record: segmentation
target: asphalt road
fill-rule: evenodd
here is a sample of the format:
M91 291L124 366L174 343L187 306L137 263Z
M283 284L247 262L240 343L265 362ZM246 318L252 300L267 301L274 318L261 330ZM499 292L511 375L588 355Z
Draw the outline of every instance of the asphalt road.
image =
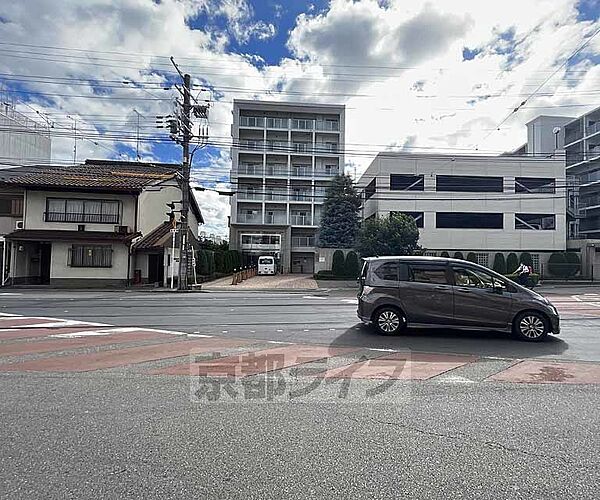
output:
M401 382L397 396L377 405L370 401L327 403L307 399L297 403L194 403L190 396L190 380L186 377L149 376L140 373L111 371L82 374L7 373L0 375L0 498L354 498L578 498L600 498L600 440L599 385L468 383L443 378L434 382ZM234 337L324 344L466 353L503 358L544 357L600 361L600 319L571 317L563 321L563 335L540 344L527 344L496 333L413 332L398 338L382 338L357 325L352 293L205 293L180 295L171 293L16 291L0 294L0 312L96 321L121 326L143 326ZM475 368L485 371L502 362L491 359Z

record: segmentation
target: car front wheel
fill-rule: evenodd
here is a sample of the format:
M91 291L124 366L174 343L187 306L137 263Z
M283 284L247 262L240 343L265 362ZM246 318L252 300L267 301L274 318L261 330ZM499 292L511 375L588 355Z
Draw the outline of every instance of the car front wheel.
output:
M518 315L514 323L514 332L518 338L526 341L535 342L540 341L547 337L547 336L550 331L549 322L542 314L532 311L528 311Z
M402 331L406 327L406 322L404 317L396 308L386 307L377 311L374 320L375 327L380 334L387 335L395 335Z

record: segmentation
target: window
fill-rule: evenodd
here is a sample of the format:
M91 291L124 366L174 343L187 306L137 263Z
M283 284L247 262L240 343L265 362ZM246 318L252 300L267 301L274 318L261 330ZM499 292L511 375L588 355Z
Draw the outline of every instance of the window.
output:
M533 269L535 273L539 273L540 271L540 255L538 254L531 254L533 266Z
M466 229L503 229L503 213L483 213L461 212L438 212L436 215L436 228L443 228Z
M515 180L515 193L555 193L555 179L551 178L522 177L521 177L517 177Z
M242 245L280 245L280 235L263 235L257 234L253 235L247 234L243 234L241 238Z
M402 212L394 211L389 213L391 214L389 215L406 215L413 218L418 228L423 228L424 226L424 213L422 212Z
M23 216L23 198L0 198L0 216Z
M487 253L476 253L476 263L480 265L485 267L489 267L489 254Z
M455 284L457 286L483 289L506 288L505 283L491 275L482 271L478 270L462 268L453 268Z
M515 229L522 230L555 230L556 226L555 215L551 214L515 214Z
M47 222L97 223L115 224L119 224L121 207L120 201L116 200L63 199L56 198L47 198L45 220Z
M80 267L103 268L112 267L112 247L108 245L93 246L83 245L73 245L69 251L69 258L68 265L71 267Z
M413 191L424 191L424 177L425 176L421 175L390 174L390 190Z
M399 270L397 262L385 262L378 267L374 272L375 275L382 280L391 281L398 281L399 277Z
M503 192L503 177L477 176L440 175L436 175L436 190L448 192Z
M446 267L441 265L427 264L410 264L409 281L424 283L441 284L448 284L446 273Z
M366 187L364 191L365 199L366 200L370 199L376 192L376 178L374 178Z

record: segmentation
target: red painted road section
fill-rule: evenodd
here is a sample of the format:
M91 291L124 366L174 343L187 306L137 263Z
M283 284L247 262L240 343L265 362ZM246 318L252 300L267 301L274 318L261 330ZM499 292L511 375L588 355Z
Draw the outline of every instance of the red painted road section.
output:
M320 346L291 345L289 346L269 349L230 356L206 362L182 364L151 372L155 374L209 376L229 376L239 378L291 367L297 365L312 362L356 351L360 348L336 348Z
M99 336L93 336L78 338L54 338L47 340L32 342L4 343L0 343L0 356L21 356L31 354L36 354L68 350L86 347L93 347L137 341L162 339L167 340L176 340L177 336L144 331L135 331L137 332L118 333Z
M0 341L40 337L45 337L49 335L53 335L89 331L93 331L107 328L105 327L100 328L98 327L88 327L85 326L81 327L72 327L50 328L28 328L18 329L16 328L10 331L0 331Z
M6 328L17 327L19 326L24 327L28 325L39 325L57 323L63 321L58 319L46 319L26 317L12 317L6 318L2 317L4 318L0 318L0 329Z
M553 383L570 384L600 384L600 364L568 362L523 361L489 378L492 380L515 383L526 383L549 384Z
M181 340L162 344L127 348L80 355L55 357L10 364L0 365L0 372L15 371L79 372L85 372L111 368L150 361L186 356L193 352L211 352L219 349L242 346L252 343L251 341L233 340L218 338L208 338L199 340Z
M476 356L443 354L417 353L403 352L359 362L325 371L318 376L326 378L363 379L421 380L426 380L444 373L450 370L455 369L477 360Z

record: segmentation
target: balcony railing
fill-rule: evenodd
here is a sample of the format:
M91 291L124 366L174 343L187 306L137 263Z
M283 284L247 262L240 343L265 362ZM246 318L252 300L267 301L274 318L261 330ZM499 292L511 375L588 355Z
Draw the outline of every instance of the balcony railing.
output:
M335 169L331 168L333 169L315 169L315 176L326 177L333 177L339 174L339 169Z
M316 143L315 146L315 152L334 153L338 153L339 149L338 144L336 143Z
M292 176L303 177L308 177L312 176L312 167L310 166L292 166L292 168L291 172Z
M240 126L248 127L252 127L263 128L265 124L265 120L264 117L256 117L240 116Z
M250 223L261 224L262 222L262 214L252 214L238 213L237 216L236 221L239 223Z
M313 237L292 237L291 240L292 247L314 247L315 243L315 238Z
M263 195L259 192L252 190L247 190L243 189L238 191L238 199L243 200L250 200L259 201L263 199Z
M90 223L113 224L119 224L120 217L119 214L99 214L85 213L63 212L45 212L45 222L55 222L78 223Z
M286 164L267 164L265 172L267 176L281 176L285 177L288 175L288 171L287 166Z
M296 153L311 153L312 150L311 143L305 142L293 142L292 145L292 151Z
M293 201L297 201L308 202L312 200L312 196L310 191L292 191L290 199Z
M317 131L331 131L335 132L339 131L339 122L335 121L316 121L316 127L315 127Z
M286 141L279 141L269 140L265 142L265 147L267 151L271 151L284 153L284 154L288 152L289 150L289 143Z
M592 124L588 124L587 131L587 135L590 135L600 132L600 121L599 121Z
M264 151L264 141L256 139L239 139L239 149L245 149L255 151Z
M291 125L292 129L299 130L313 130L315 121L311 119L292 119Z
M300 215L291 215L291 224L294 225L301 225L305 226L307 225L311 225L311 218L310 216Z
M288 129L289 127L289 119L285 118L267 118L266 121L267 128L274 129Z
M239 164L237 169L237 173L240 174L245 175L262 176L263 168L261 164Z
M283 213L270 214L266 214L265 217L265 224L287 224L287 217L286 213L282 212Z
M287 191L283 190L278 191L272 190L267 190L265 193L265 200L268 201L286 201L288 200L288 196Z

